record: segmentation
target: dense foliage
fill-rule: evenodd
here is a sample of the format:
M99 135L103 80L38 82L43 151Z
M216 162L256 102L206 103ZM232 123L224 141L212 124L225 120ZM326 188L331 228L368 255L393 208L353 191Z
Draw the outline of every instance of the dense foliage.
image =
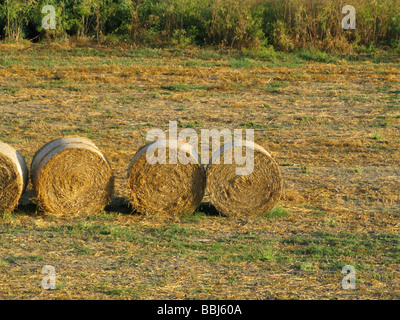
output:
M106 39L129 41L151 45L180 45L197 44L222 45L238 47L255 47L273 45L276 49L288 51L298 48L313 47L344 51L355 47L390 46L400 49L400 0L394 0L217 0L0 0L0 39L5 40L33 39L38 42L46 37L61 38L68 36L89 37L99 41ZM42 6L52 4L56 10L57 29L46 32L41 26L42 18L46 15L41 13ZM353 5L356 10L356 30L343 30L341 23L344 16L341 9L346 5Z

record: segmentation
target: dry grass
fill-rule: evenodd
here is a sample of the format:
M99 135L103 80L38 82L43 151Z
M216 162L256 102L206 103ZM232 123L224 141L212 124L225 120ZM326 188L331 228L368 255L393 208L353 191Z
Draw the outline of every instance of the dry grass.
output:
M104 152L116 172L115 196L127 199L126 170L134 153L144 144L147 131L152 128L166 128L170 120L178 120L182 128L254 128L257 140L277 160L283 179L283 195L278 205L281 210L262 218L234 219L200 214L181 218L179 225L123 213L124 207L112 204L103 214L93 217L55 219L34 217L35 208L22 205L14 215L2 220L0 238L0 297L8 299L66 298L79 299L227 298L262 299L274 298L349 299L398 299L400 273L398 268L400 195L398 189L399 183L400 73L398 57L366 57L337 59L326 64L288 54L269 61L194 49L178 53L166 50L79 48L49 51L44 47L21 48L2 46L0 69L0 139L15 146L30 164L34 153L44 144L43 133L46 129L46 141L60 136L77 135L92 139ZM56 266L58 290L49 293L40 288L41 268L45 263ZM357 272L357 291L343 291L340 286L343 264L355 264ZM29 185L22 204L28 199L33 186Z

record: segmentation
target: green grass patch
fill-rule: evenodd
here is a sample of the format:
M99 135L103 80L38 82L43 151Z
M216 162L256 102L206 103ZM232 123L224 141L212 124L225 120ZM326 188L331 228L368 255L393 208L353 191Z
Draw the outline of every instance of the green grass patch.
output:
M259 124L252 122L248 122L244 123L241 123L240 126L243 127L255 129L265 128L269 127L267 125Z
M12 256L5 257L1 260L4 260L2 261L9 264L12 263L16 263L20 260L30 261L33 262L42 261L44 260L44 256L42 255L14 255Z
M287 253L292 254L294 259L301 263L313 262L323 269L337 269L341 261L347 261L351 260L356 262L356 266L360 269L366 268L367 265L376 264L379 256L379 264L384 265L394 265L400 261L400 235L384 233L370 236L366 234L330 233L325 233L319 232L311 237L301 236L296 236L281 240L281 244L293 246Z
M188 122L185 124L179 122L178 125L178 127L183 128L193 128L202 127L204 126L202 122L195 120L197 121L192 122Z
M376 133L372 135L371 138L371 139L376 140L380 140L381 139L381 135L378 133Z
M260 66L264 64L264 62L262 61L252 60L247 58L243 56L239 56L232 59L229 62L229 66L234 69L243 69L241 68L248 69Z
M206 90L207 88L207 87L203 85L191 84L172 84L168 85L163 85L162 84L161 89L172 91L182 91L201 90Z
M264 91L266 91L272 93L279 93L281 88L286 87L286 84L282 82L278 81L273 82L269 83L265 86L257 89Z
M337 61L340 57L337 56L329 53L316 50L310 50L304 49L306 50L299 50L295 53L298 58L305 61L319 62L324 63L336 63Z
M285 208L278 206L271 211L263 216L263 217L268 218L277 218L286 217L289 213Z

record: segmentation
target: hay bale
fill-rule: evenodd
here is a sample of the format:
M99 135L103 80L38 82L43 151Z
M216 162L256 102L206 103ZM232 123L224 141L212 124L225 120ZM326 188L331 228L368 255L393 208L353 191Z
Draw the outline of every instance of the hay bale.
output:
M0 142L0 213L9 213L16 207L21 196L25 190L27 185L29 176L26 164L21 154L8 144Z
M246 142L241 145L235 142L224 144L212 157L206 171L207 181L207 191L211 202L219 212L227 216L235 217L252 216L258 216L267 213L272 210L281 196L283 184L279 168L272 156L263 147L251 142ZM246 164L238 165L233 157L232 163L224 163L224 157L226 152L232 152L234 155L234 146L242 146L242 154L246 155L245 148L251 148L254 152L254 166L251 174L238 175L236 169L243 168ZM215 163L218 156L220 160L220 164Z
M204 194L206 180L203 166L201 165L200 158L194 148L183 142L174 140L170 141L164 140L154 142L150 143L139 149L133 158L128 168L128 189L129 199L134 209L138 212L147 215L175 216L179 214L193 212L200 204ZM170 163L169 158L171 153L178 155L176 164ZM181 149L188 162L187 164L179 160L179 153ZM168 163L156 163L156 158L160 159L164 156ZM148 153L154 154L154 157L148 156Z
M31 167L31 178L39 209L44 212L60 215L72 215L82 213L92 214L100 212L110 201L113 195L114 189L114 176L110 165L107 159L91 141L83 138L68 137L51 141L38 150L33 159Z

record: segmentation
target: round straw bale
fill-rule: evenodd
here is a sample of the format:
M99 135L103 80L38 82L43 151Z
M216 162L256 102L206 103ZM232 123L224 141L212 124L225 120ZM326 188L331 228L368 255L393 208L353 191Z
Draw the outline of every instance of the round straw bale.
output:
M160 140L148 144L138 150L131 162L128 168L128 187L129 199L134 209L138 212L147 215L152 215L175 216L179 214L193 212L200 204L204 194L206 180L204 168L201 164L199 156L194 148L188 144L184 142L173 140ZM172 158L176 154L176 161L170 161L170 154ZM181 155L187 160L182 160Z
M280 171L278 166L270 154L262 147L252 142L239 143L235 141L226 144L219 149L212 157L206 171L207 181L207 191L211 202L219 212L227 216L235 217L252 216L259 216L272 210L280 198L283 185ZM237 146L241 148L243 158L248 151L250 162L254 164L247 174L238 174L237 168L244 170L246 164L237 164L234 155L234 150ZM232 161L224 161L226 152L232 152ZM218 158L220 163L216 163Z
M19 200L27 185L29 175L28 174L28 170L25 162L21 154L8 144L0 142L0 213L7 213L12 211L17 205Z
M113 195L114 189L114 176L110 165L107 159L91 141L83 138L68 137L51 141L38 150L33 159L31 166L31 177L39 209L44 212L61 215L72 215L82 213L92 214L101 211L110 201Z

